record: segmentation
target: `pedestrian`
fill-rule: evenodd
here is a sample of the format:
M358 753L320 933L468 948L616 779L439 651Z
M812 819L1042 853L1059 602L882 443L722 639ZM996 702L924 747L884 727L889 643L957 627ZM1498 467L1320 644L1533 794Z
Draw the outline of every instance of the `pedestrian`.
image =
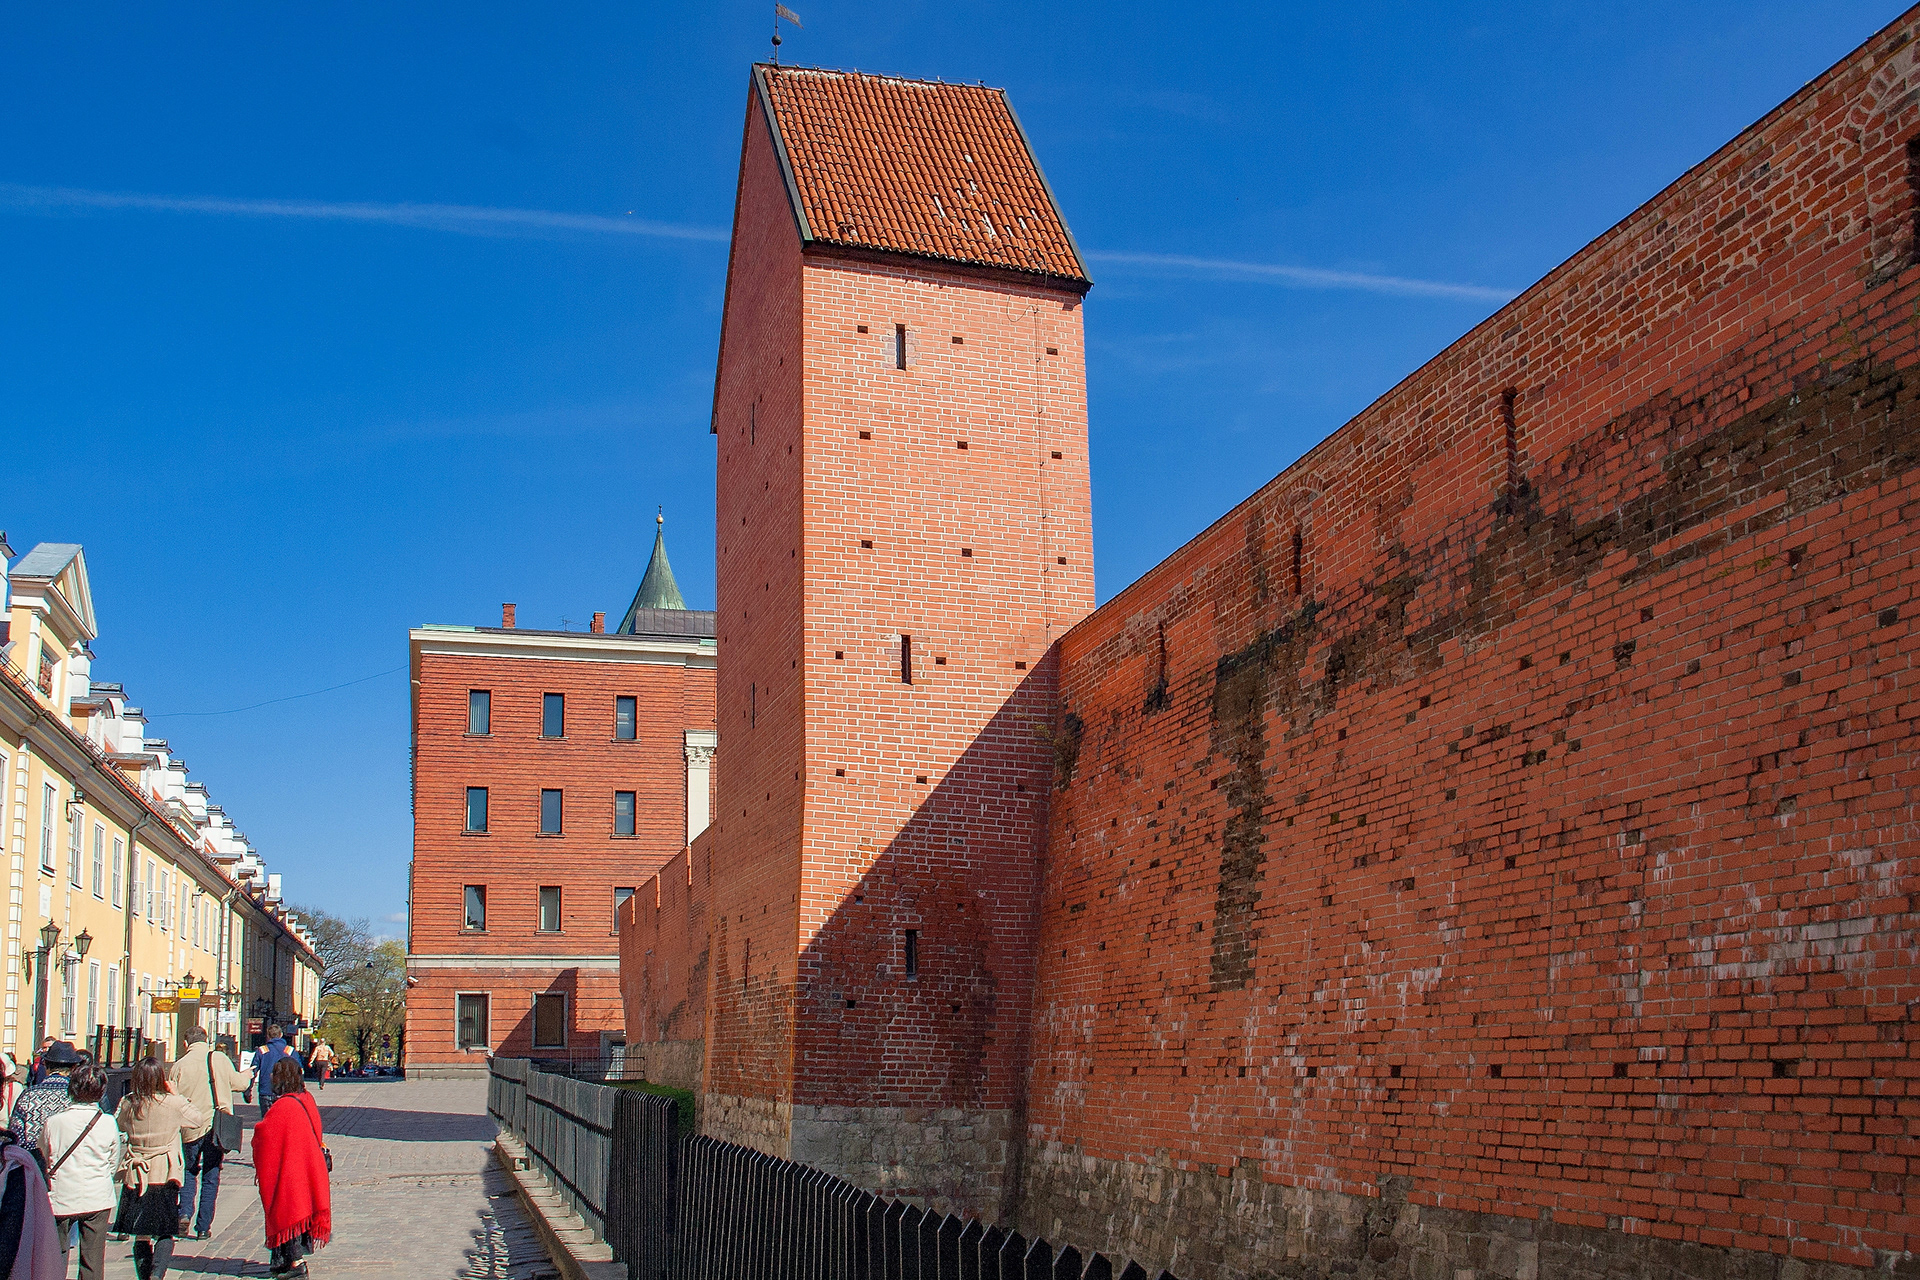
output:
M0 1130L10 1126L13 1108L22 1090L21 1082L16 1077L23 1074L16 1065L11 1055L0 1049Z
M334 1053L329 1043L323 1038L316 1042L309 1058L309 1065L323 1092L326 1086L335 1060Z
M280 1060L293 1055L284 1038L283 1029L277 1024L269 1024L266 1029L267 1041L256 1052L253 1068L255 1086L258 1090L258 1101L261 1115L264 1119L275 1093L273 1082L273 1068Z
M265 1216L266 1243L271 1252L271 1274L296 1280L308 1274L304 1258L331 1238L329 1164L318 1105L306 1088L297 1058L283 1058L275 1067L270 1083L276 1100L269 1113L254 1127L252 1155Z
M209 1118L184 1097L170 1091L165 1070L150 1056L135 1066L127 1095L121 1101L116 1118L127 1140L119 1168L120 1196L114 1231L134 1237L133 1258L138 1280L163 1280L171 1263L178 1227L179 1193L184 1174L183 1135L207 1123Z
M37 1085L41 1080L45 1070L44 1057L47 1052L54 1044L58 1042L56 1037L48 1035L41 1042L30 1064L28 1086Z
M71 1106L49 1117L44 1124L40 1150L48 1164L51 1210L58 1225L58 1237L64 1260L73 1226L78 1225L81 1255L78 1275L81 1280L100 1280L104 1275L104 1254L110 1215L115 1205L122 1136L116 1122L102 1111L99 1104L108 1084L105 1070L85 1063L74 1070L70 1078Z
M60 1228L53 1216L38 1156L13 1138L11 1131L0 1131L0 1275L12 1280L65 1280L65 1258L59 1239Z
M40 1059L42 1072L40 1081L19 1095L15 1105L10 1127L18 1141L37 1156L45 1120L50 1116L66 1109L70 1103L69 1076L73 1068L80 1065L80 1057L71 1044L64 1041L55 1041L42 1052Z
M184 1176L178 1210L180 1235L192 1234L197 1240L210 1238L226 1149L216 1138L217 1113L233 1114L233 1096L249 1083L224 1053L210 1045L205 1029L193 1025L183 1035L188 1048L168 1072L171 1088L206 1115L207 1121L184 1136Z

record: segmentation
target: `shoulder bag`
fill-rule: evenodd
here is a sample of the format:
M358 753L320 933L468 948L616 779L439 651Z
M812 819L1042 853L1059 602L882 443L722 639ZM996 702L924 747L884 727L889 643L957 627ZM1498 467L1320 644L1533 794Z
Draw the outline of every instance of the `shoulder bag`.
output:
M333 1170L333 1162L330 1150L326 1145L321 1135L313 1113L302 1108L303 1114L308 1120L319 1144L324 1158L326 1169L330 1174ZM315 1106L317 1111L317 1102Z
M94 1114L83 1129L81 1134L53 1164L47 1171L47 1180L50 1185L54 1176L79 1146L83 1144L87 1136L104 1114L97 1105L93 1107Z
M242 1145L242 1121L230 1110L223 1110L218 1107L217 1089L211 1064L214 1051L210 1049L205 1059L209 1085L209 1101L212 1117L209 1136L214 1146L226 1153L237 1153Z

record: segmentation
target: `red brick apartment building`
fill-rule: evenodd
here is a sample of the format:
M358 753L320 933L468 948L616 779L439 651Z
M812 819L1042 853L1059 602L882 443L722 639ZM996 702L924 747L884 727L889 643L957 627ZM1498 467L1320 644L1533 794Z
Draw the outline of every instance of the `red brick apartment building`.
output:
M590 632L518 630L509 604L500 627L425 626L411 632L414 843L409 918L407 1065L413 1075L482 1073L488 1054L565 1057L600 1054L624 1036L618 988L615 912L619 904L707 825L710 812L715 660L713 613L685 609L657 534L654 556L633 605L615 632L605 634L599 613Z
M714 828L636 895L621 921L629 1028L701 1072L704 1129L850 1178L1201 1280L1260 1275L1763 1278L1911 1275L1920 1249L1920 620L1920 10L1910 11L1445 350L1129 588L1090 613L1080 309L1086 272L1003 96L992 90L799 68L755 68L750 86L716 397L721 752Z

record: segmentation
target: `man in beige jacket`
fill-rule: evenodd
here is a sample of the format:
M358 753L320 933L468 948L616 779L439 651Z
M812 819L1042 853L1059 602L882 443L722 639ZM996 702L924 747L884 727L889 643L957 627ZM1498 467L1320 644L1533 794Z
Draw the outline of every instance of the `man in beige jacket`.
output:
M234 1093L244 1091L250 1083L225 1054L209 1045L206 1030L195 1025L184 1033L189 1048L169 1070L169 1081L174 1092L186 1098L201 1113L209 1117L207 1125L184 1134L185 1172L179 1198L180 1234L207 1240L210 1236L225 1152L212 1141L212 1115L215 1109L231 1113Z

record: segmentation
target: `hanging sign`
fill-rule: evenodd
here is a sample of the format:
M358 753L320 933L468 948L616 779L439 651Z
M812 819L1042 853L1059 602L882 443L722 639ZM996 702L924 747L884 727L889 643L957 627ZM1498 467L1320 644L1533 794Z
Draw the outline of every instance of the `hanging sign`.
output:
M176 994L176 1000L198 1002L202 997L202 989L198 987L180 987Z
M152 1012L158 1014L170 1014L176 1012L178 1001L176 997L166 996L155 996L152 1001Z

